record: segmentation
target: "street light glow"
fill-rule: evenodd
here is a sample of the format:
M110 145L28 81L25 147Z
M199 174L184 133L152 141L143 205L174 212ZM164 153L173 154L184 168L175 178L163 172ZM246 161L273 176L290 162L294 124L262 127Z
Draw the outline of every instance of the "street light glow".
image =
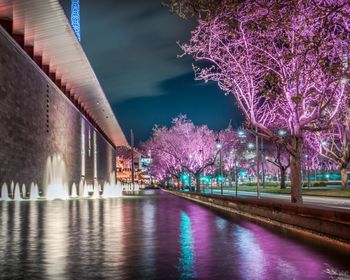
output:
M287 131L283 129L280 129L278 130L278 134L280 137L284 137L287 133Z
M245 132L243 130L239 130L238 132L238 136L242 138L245 137L246 137Z
M248 149L254 149L255 145L253 143L249 142L247 145Z

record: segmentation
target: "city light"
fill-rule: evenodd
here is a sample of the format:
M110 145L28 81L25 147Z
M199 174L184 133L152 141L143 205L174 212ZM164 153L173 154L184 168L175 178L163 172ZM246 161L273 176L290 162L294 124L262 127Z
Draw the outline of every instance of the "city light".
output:
M255 146L254 143L249 142L247 145L247 148L250 149L254 149Z
M287 132L287 131L283 129L279 129L278 131L278 135L281 137L282 137L286 136Z
M238 132L238 136L241 138L246 137L246 135L244 131L243 130L239 130Z

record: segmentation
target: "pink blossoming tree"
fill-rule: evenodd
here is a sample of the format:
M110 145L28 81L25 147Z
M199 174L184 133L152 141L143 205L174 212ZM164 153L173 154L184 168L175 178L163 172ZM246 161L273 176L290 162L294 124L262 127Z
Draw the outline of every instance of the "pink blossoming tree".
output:
M143 144L143 150L151 152L152 158L151 170L153 170L153 175L160 177L173 176L171 177L179 178L181 172L186 172L196 180L196 190L200 192L200 175L212 168L218 153L216 149L216 134L206 126L196 126L182 114L179 117L173 119L172 126L169 128L165 127L155 128L152 136L150 140Z
M266 161L276 167L279 171L280 183L280 188L285 190L286 186L286 173L290 165L290 157L284 145L279 144L275 142L270 142L272 143L268 143L265 147L266 152L265 157Z
M346 102L342 109L333 120L326 130L310 133L305 137L308 145L323 158L337 166L340 171L341 175L341 181L342 189L345 190L348 184L348 174L347 167L349 163L350 159L350 112L349 103Z
M290 156L291 188L291 202L302 202L302 158L303 140L305 132L310 131L321 130L328 126L339 110L344 94L349 74L348 68L343 67L347 62L349 50L349 23L350 5L346 0L332 1L282 1L274 0L265 2L249 0L238 4L234 1L221 1L221 6L208 16L198 18L198 26L193 32L189 43L181 45L184 54L191 55L197 61L204 61L208 63L194 66L196 80L215 81L226 94L233 94L246 119L248 126L255 130L262 136L285 146ZM287 131L289 138L279 137L276 132L281 127Z

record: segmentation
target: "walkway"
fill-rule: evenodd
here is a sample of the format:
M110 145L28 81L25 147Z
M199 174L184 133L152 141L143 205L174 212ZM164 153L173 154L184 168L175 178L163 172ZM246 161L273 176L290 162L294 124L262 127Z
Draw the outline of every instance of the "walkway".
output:
M331 197L321 196L303 195L304 204L319 205L328 207L346 209L350 211L350 198L345 198ZM261 192L261 199L274 200L279 200L290 201L290 194L266 193ZM238 191L238 196L244 198L256 198L256 192L252 191ZM224 190L224 195L235 196L235 191L228 190ZM214 190L214 194L220 194L220 190Z

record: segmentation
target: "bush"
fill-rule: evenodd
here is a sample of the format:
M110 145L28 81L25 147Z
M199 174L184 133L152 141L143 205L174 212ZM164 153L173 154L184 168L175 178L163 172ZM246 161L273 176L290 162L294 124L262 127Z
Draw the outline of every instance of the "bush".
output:
M311 183L310 181L310 186L313 187L325 187L327 186L327 182L323 181L312 181ZM305 188L309 187L307 186L307 182L304 182L303 185L304 189Z

